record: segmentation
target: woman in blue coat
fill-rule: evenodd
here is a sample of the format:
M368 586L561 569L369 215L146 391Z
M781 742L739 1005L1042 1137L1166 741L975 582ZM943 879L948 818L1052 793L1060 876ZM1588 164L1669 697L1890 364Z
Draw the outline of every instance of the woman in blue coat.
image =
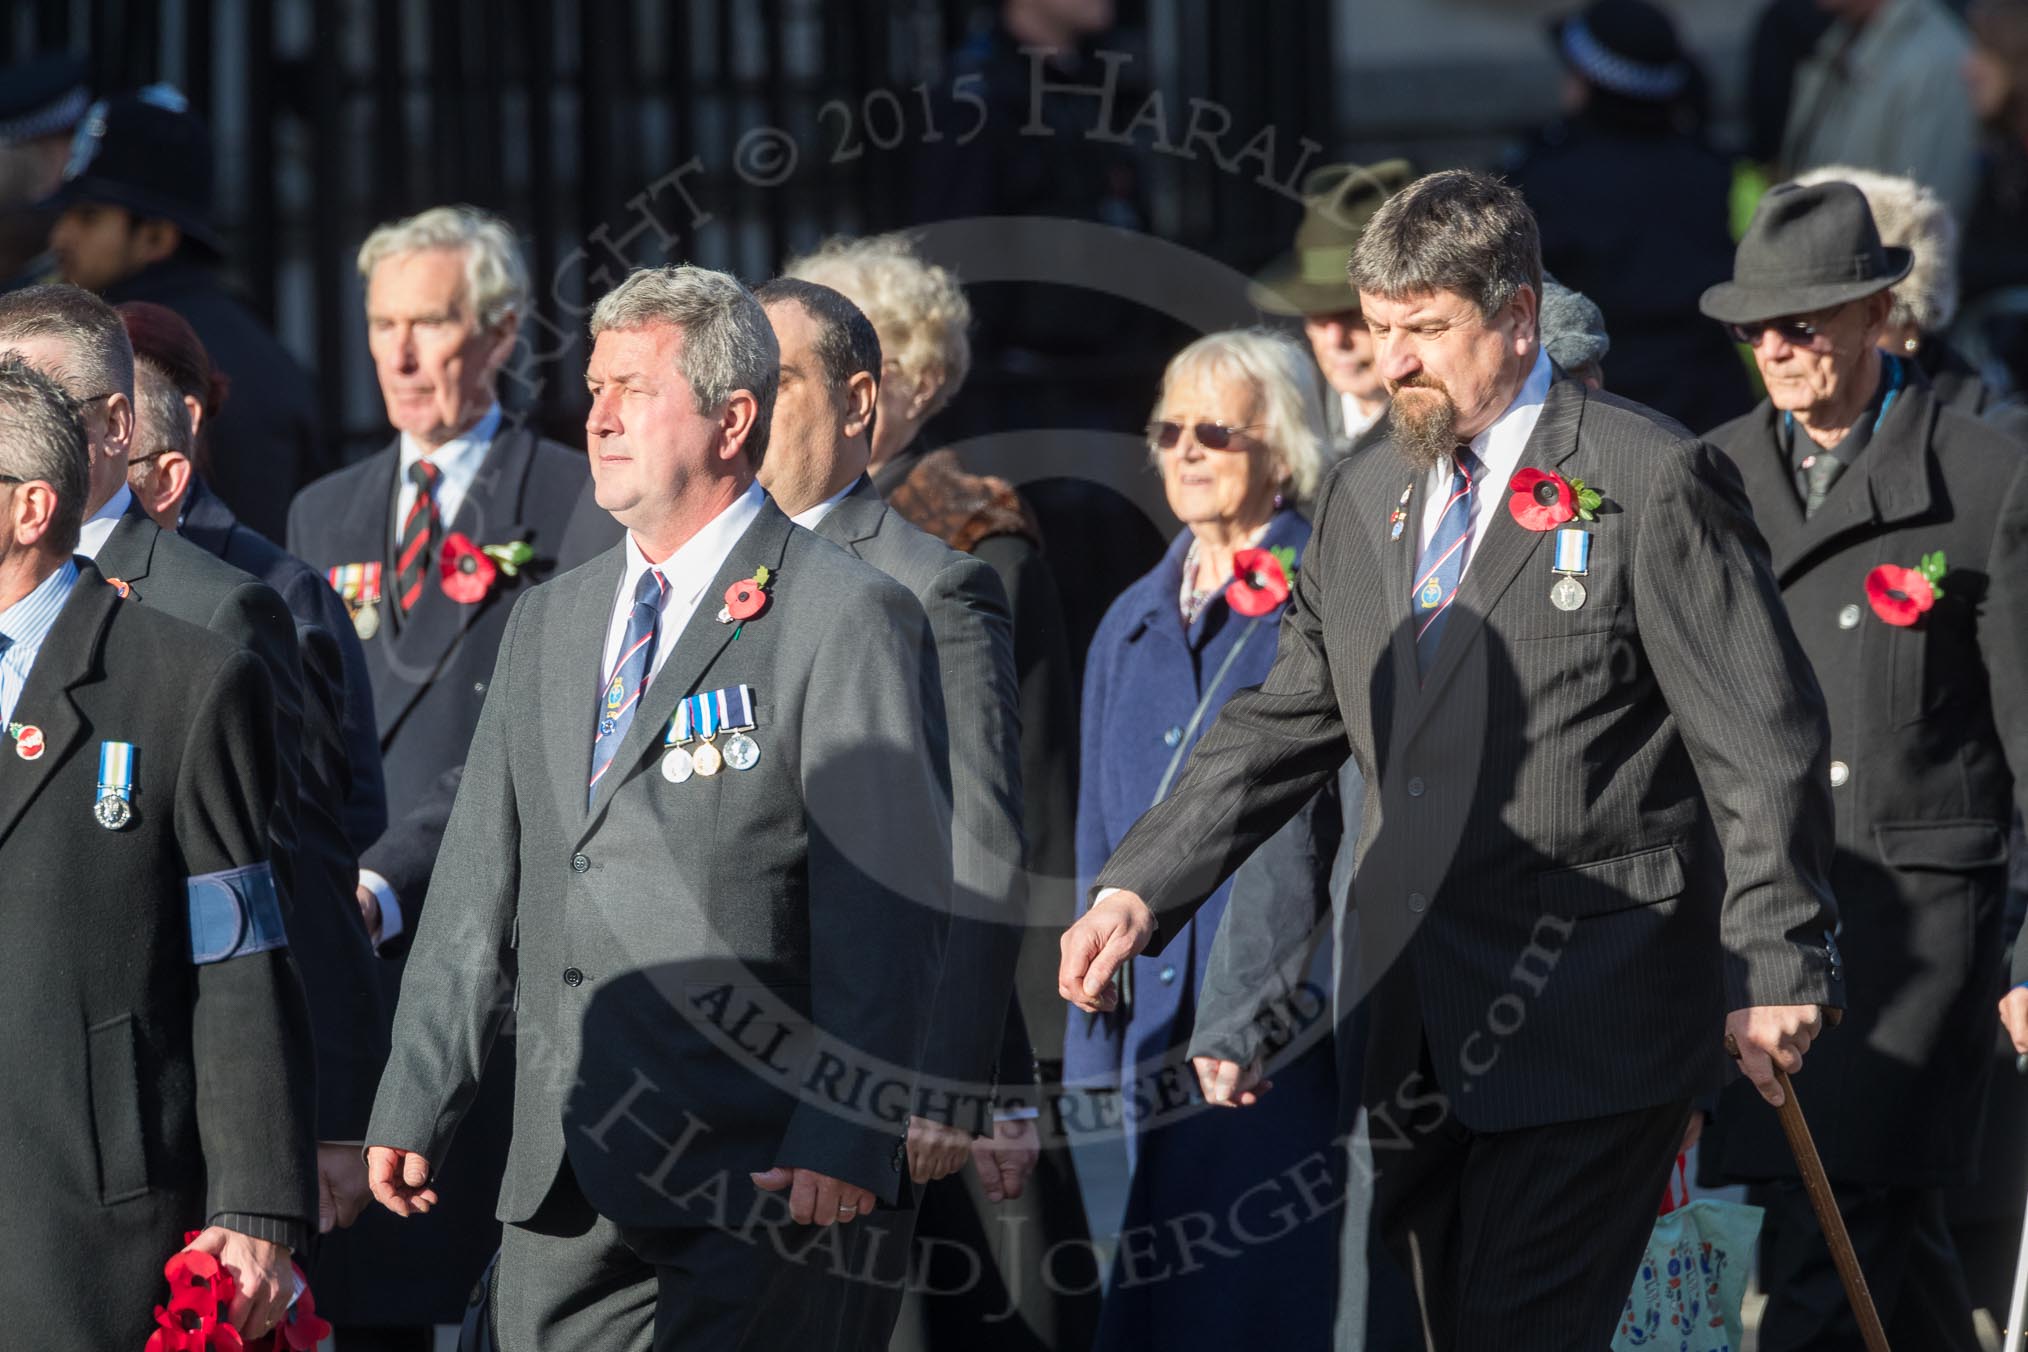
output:
M1337 1090L1328 1037L1328 981L1313 983L1315 1017L1270 1068L1275 1090L1244 1114L1204 1106L1185 1053L1205 966L1228 899L1222 886L1160 955L1132 961L1119 1007L1109 1015L1070 1014L1064 1080L1079 1087L1115 1089L1133 1176L1097 1345L1103 1349L1230 1348L1238 1340L1267 1348L1328 1346L1335 1286L1341 1151L1331 1147ZM1309 357L1290 337L1253 330L1209 334L1169 363L1149 438L1171 508L1186 526L1156 568L1127 588L1107 612L1091 648L1085 674L1077 845L1080 896L1134 822L1174 784L1187 756L1232 693L1263 681L1273 661L1278 624L1311 527L1291 504L1311 495L1323 473L1326 432ZM1320 799L1264 847L1318 865L1297 871L1324 889L1340 831L1337 804Z

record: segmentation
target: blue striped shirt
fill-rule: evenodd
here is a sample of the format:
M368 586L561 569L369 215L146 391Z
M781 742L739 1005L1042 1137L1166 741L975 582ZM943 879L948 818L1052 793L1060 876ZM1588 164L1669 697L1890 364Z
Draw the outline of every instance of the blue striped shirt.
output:
M0 724L10 723L38 652L80 576L74 561L69 560L17 603L0 612Z

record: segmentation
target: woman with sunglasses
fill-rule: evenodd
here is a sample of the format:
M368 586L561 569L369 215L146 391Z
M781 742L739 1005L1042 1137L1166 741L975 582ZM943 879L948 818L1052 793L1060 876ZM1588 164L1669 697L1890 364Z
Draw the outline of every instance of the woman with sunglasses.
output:
M1071 1010L1065 1050L1065 1082L1098 1091L1103 1122L1122 1124L1132 1176L1116 1269L1102 1311L1098 1348L1217 1347L1242 1340L1264 1346L1328 1347L1336 1272L1335 1209L1320 1213L1287 1190L1288 1170L1306 1171L1324 1208L1336 1200L1328 1164L1337 1086L1329 1048L1329 981L1317 982L1306 1029L1273 1068L1275 1092L1245 1115L1205 1107L1185 1055L1201 981L1230 890L1222 887L1159 957L1134 960L1117 1010L1100 1016ZM1149 429L1150 458L1162 477L1169 506L1185 526L1156 567L1126 588L1101 622L1085 671L1077 842L1079 896L1141 813L1172 789L1194 747L1232 693L1262 681L1273 661L1278 623L1311 528L1294 506L1312 495L1325 469L1326 429L1310 357L1291 337L1253 330L1212 333L1170 361ZM1285 851L1323 889L1340 832L1336 798L1321 798L1260 852Z

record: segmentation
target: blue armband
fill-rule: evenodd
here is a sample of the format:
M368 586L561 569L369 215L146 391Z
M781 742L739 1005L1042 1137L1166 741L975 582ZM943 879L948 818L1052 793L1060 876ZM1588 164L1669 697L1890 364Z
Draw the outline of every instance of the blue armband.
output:
M287 935L270 865L261 863L189 878L186 887L192 964L204 965L287 946Z

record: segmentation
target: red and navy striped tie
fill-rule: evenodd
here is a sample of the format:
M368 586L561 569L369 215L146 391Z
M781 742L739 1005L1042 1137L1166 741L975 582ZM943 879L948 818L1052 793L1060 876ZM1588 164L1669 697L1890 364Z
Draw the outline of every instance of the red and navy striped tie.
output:
M595 796L597 785L609 769L649 680L656 648L659 620L668 585L659 570L651 568L641 575L616 664L600 691L597 729L592 755L588 795Z
M416 492L404 520L396 555L396 597L399 613L405 617L420 597L431 562L434 541L440 524L434 490L440 471L432 462L423 458L410 466L407 475Z
M1432 663L1459 586L1466 557L1475 478L1481 466L1468 447L1459 446L1453 458L1454 469L1448 497L1422 560L1421 573L1411 593L1411 612L1417 626L1416 645L1419 674L1426 674Z

